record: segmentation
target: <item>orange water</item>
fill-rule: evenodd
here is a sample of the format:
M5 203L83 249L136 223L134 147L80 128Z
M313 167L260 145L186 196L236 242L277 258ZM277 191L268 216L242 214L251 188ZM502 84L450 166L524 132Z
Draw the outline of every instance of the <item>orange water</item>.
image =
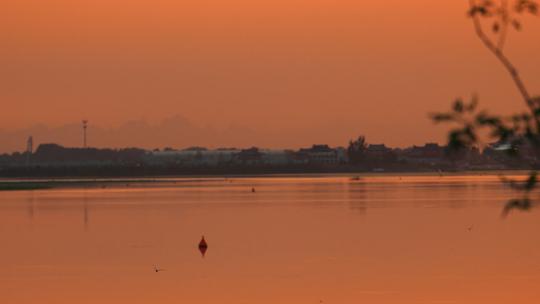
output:
M529 212L515 212L505 219L500 216L505 201L517 195L501 184L496 175L470 176L381 175L352 180L348 177L293 177L179 180L175 183L134 184L123 186L4 192L0 193L0 304L52 303L304 303L540 303L540 209ZM203 259L197 246L203 234L208 242L208 251ZM165 270L155 273L154 265Z

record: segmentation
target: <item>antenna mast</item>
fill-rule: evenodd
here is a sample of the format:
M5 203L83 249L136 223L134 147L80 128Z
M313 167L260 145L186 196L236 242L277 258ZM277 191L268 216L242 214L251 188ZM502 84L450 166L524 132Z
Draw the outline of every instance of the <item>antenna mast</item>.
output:
M84 119L86 120L82 120L83 132L83 148L87 148L87 134L88 120Z

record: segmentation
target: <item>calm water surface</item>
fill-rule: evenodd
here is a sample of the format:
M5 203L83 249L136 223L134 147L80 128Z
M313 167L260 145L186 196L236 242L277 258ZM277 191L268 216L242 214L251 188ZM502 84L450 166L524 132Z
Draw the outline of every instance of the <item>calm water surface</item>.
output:
M174 183L146 184L70 189L0 192L0 303L116 303L476 303L540 303L540 210L513 213L506 219L501 218L502 205L516 194L500 184L498 176L413 176L381 175L352 180L348 177L311 177L178 180ZM196 246L204 234L210 246L203 258ZM153 271L153 264L166 270L157 273Z

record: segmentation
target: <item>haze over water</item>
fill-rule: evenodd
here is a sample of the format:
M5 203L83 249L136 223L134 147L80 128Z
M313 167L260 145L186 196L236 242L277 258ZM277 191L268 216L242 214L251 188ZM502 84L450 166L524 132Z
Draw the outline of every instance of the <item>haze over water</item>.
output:
M0 303L21 304L36 303L372 303L540 303L540 297L540 211L514 212L503 220L500 213L505 202L517 194L501 184L497 175L451 176L405 175L376 175L354 180L347 176L322 176L210 179L179 179L174 183L169 182L123 186L3 192L0 197ZM196 247L203 234L210 245L204 259ZM154 264L165 270L157 273L152 269Z

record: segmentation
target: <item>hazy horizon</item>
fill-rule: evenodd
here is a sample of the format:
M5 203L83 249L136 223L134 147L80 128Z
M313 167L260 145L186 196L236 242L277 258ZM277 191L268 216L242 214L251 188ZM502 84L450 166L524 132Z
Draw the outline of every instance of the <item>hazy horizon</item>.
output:
M45 130L61 130L84 119L90 120L89 145L122 147L126 145L147 147L172 145L298 147L316 143L343 145L351 138L363 134L372 142L402 147L427 142L445 142L445 127L434 126L428 118L428 113L447 109L456 96L467 98L477 92L482 106L495 113L510 113L525 107L507 74L492 55L488 53L475 36L470 20L466 16L468 1L377 1L362 3L347 1L251 1L236 0L225 3L217 0L172 2L164 0L127 2L123 1L7 0L0 13L0 38L3 45L0 51L0 99L4 108L0 113L0 151L24 150L27 135L33 135L37 142L56 141L67 146L80 144L80 134L38 134ZM507 52L518 68L531 92L540 92L540 78L534 77L540 62L538 37L540 22L528 17L524 21L523 32L509 34ZM171 127L184 135L175 138L145 131L141 134L136 128L115 131L134 121L146 121L150 125L160 125L176 115L186 120L185 128ZM23 134L39 125L37 134Z
M231 147L244 148L255 146L262 148L299 148L306 147L316 144L327 144L335 147L339 146L346 147L349 141L356 138L359 134L348 136L331 136L331 134L322 134L320 139L316 134L309 133L309 128L292 132L293 137L284 138L281 143L268 140L274 138L274 134L257 131L245 126L231 124L226 126L206 125L196 125L178 114L160 121L150 121L143 119L132 120L116 126L95 126L90 122L87 133L89 147L102 148L120 148L135 147L149 149L169 147L179 149L195 146L201 146L209 148ZM41 144L54 143L68 147L83 147L83 134L81 121L55 126L51 126L41 123L25 128L10 130L0 130L1 153L21 152L25 150L28 136L33 136L34 150ZM389 144L383 140L375 141L367 137L368 144ZM391 146L401 148L414 145L422 145L427 142L415 142L408 145L398 146ZM324 142L321 138L332 138ZM321 126L306 126L311 128Z

